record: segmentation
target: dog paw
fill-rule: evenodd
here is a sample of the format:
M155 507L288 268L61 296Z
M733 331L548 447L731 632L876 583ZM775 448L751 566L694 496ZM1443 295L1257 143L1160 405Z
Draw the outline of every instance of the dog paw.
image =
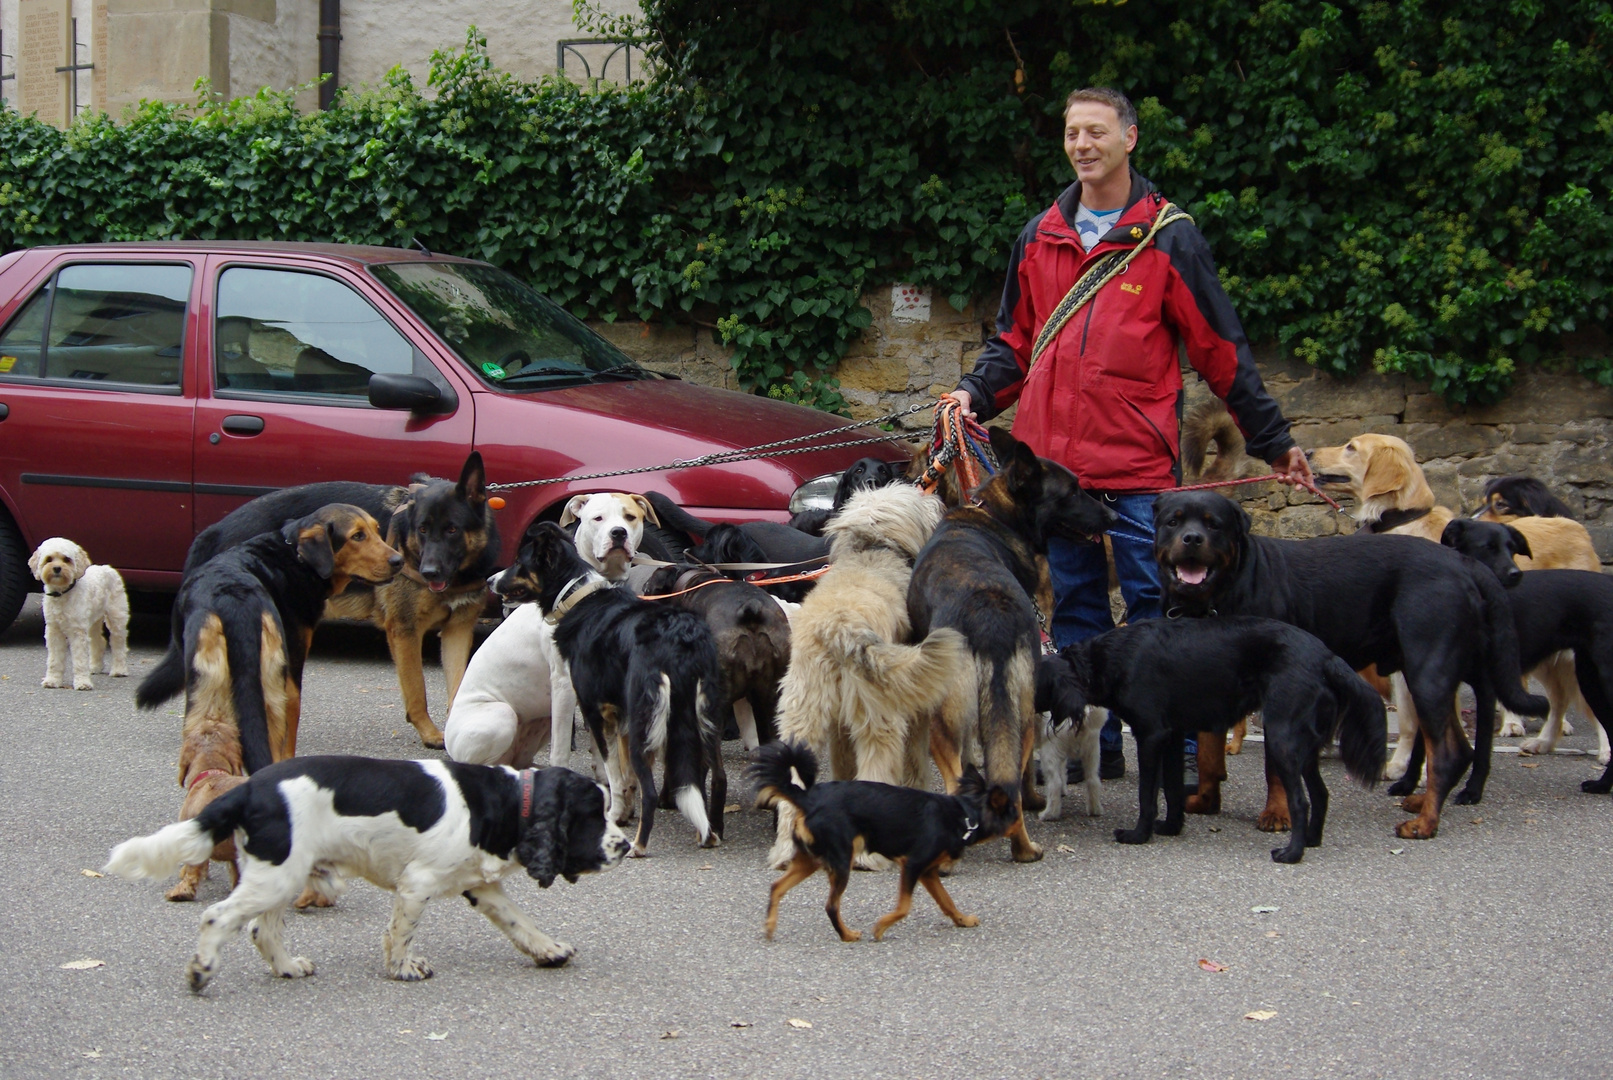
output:
M1041 860L1044 855L1043 847L1034 842L1027 842L1022 846L1014 846L1011 853L1014 862L1029 863Z
M1159 819L1155 821L1154 831L1157 835L1168 836L1179 836L1183 830L1183 822L1179 821L1174 822L1163 819Z
M565 966L576 954L576 948L566 943L556 941L550 950L541 955L534 958L539 967L551 968Z
M1122 844L1138 845L1148 843L1151 834L1140 829L1116 829L1114 833L1116 841Z
M1405 796L1401 802L1401 808L1405 813L1421 814L1427 798L1427 793L1418 793Z
M979 926L980 922L978 916L966 915L962 915L954 920L956 926L962 928L973 928Z
M719 847L721 843L721 837L713 832L707 834L704 838L699 840L699 847L706 849Z
M1478 805L1482 800L1482 792L1465 788L1454 796L1452 801L1458 805Z
M117 668L108 673L111 677L118 678L123 678L128 677L128 672L126 668Z
M420 981L431 978L434 971L422 957L408 956L389 973L393 978L400 981Z
M1552 753L1553 749L1552 743L1543 737L1537 736L1525 740L1519 744L1519 755L1544 755Z
M628 853L627 858L641 859L648 857L646 847L635 843Z
M1415 791L1417 784L1417 778L1403 775L1400 779L1386 789L1386 793L1392 797L1409 796Z
M1280 811L1265 810L1257 817L1256 826L1258 831L1267 832L1284 832L1291 830L1291 820L1286 810Z
M1570 736L1574 734L1574 729L1572 724L1566 716L1561 721L1560 732L1562 736Z
M1200 815L1214 815L1219 814L1221 810L1220 797L1218 792L1212 795L1202 796L1196 792L1187 796L1184 803L1185 813Z
M214 975L214 970L211 965L204 964L199 956L195 956L188 964L186 970L187 984L192 993L200 993L212 979Z
M1438 827L1437 822L1430 824L1425 823L1423 819L1419 817L1400 823L1395 829L1396 835L1403 839L1432 839L1437 835Z
M1600 779L1583 781L1581 785L1581 792L1595 794L1606 794L1613 790L1613 783L1607 782Z
M1522 723L1518 718L1509 715L1502 720L1497 735L1503 738L1512 738L1524 736L1527 732Z
M1062 808L1061 804L1055 804L1051 803L1038 814L1038 819L1042 821L1056 821L1062 819Z
M164 894L166 900L174 902L181 902L194 901L196 897L196 887L194 883L182 880Z
M841 933L841 941L848 943L852 943L860 941L863 936L862 932L857 930L848 929ZM882 932L875 935L875 940L878 941L882 936Z
M305 888L295 901L293 906L300 911L311 907L320 908L328 908L334 906L335 898L310 886Z
M315 966L312 961L304 957L291 957L286 963L274 968L274 974L279 977L289 979L306 977L314 974ZM426 975L420 977L427 977L431 974L427 968Z
M1392 759L1385 765L1381 778L1385 780L1396 781L1403 777L1407 769L1408 761L1396 761Z
M74 679L73 688L80 691L90 691L94 690L94 684L88 677L81 679Z
M1271 857L1273 861L1282 864L1295 864L1301 862L1303 855L1303 849L1290 855L1288 847L1271 849Z

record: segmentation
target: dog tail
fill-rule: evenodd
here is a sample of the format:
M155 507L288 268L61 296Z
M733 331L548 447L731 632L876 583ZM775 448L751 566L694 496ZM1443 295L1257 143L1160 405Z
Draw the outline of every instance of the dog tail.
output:
M648 717L647 746L664 748L664 783L683 816L694 826L703 844L711 838L713 831L705 803L705 779L708 769L720 766L721 732L717 715L717 700L721 692L722 677L714 644L705 620L692 612L678 612L662 621L657 643L641 635L637 642L641 650L663 645L678 658L676 662L652 666L660 668L639 680L633 703L634 715Z
M186 685L184 654L184 630L180 620L180 608L176 601L171 637L167 650L157 664L141 681L136 691L136 703L139 708L145 710L154 709L183 691Z
M177 873L182 866L202 863L208 860L216 842L199 824L199 817L169 825L153 834L124 841L113 848L102 872L124 878L165 878Z
M1493 572L1475 560L1464 559L1470 578L1476 583L1483 597L1489 655L1485 670L1492 683L1497 697L1506 708L1520 715L1543 717L1549 713L1550 703L1545 697L1528 693L1523 687L1519 644L1509 598Z
M665 495L652 491L645 495L655 511L661 528L682 531L703 540L713 523L699 519L689 514Z
M1218 398L1212 398L1193 407L1183 418L1180 444L1183 475L1185 479L1210 482L1233 478L1246 446L1244 437L1224 404ZM1216 448L1216 458L1208 472L1204 471L1206 452L1212 442Z
M1329 657L1322 673L1338 704L1340 752L1348 773L1356 782L1369 789L1375 787L1381 775L1386 756L1387 724L1384 702L1376 690L1339 658Z
M766 808L781 799L800 809L802 796L816 783L818 766L815 755L804 742L776 741L759 747L753 752L752 761L747 770L747 777L754 786L756 806Z
M951 690L957 673L972 662L966 638L954 628L938 627L917 645L892 644L872 634L856 648L848 651L847 660L856 667L864 681L878 688L885 701L900 701L913 714L926 712L938 706Z

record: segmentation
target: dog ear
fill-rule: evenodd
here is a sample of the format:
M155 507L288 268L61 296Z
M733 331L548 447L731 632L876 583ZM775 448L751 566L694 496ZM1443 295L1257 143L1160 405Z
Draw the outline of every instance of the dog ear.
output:
M1407 454L1399 447L1386 442L1374 445L1362 483L1362 498L1369 499L1390 495L1404 488L1410 480L1412 472L1405 458Z
M1514 554L1534 559L1526 538L1522 532L1512 526L1505 526L1512 541Z
M572 497L566 504L559 521L559 526L564 527L578 521L581 508L592 495L580 494Z
M545 775L552 772L558 775L562 770L546 770L536 778L530 824L515 848L515 856L543 889L551 886L557 876L566 875L570 881L574 875L565 874L566 855L576 811L565 794L564 785Z
M314 514L288 523L283 527L282 535L286 542L296 547L299 560L305 563L323 578L329 579L334 571L334 547L328 525Z
M92 565L91 557L81 546L74 544L72 548L72 560L76 577L82 577Z
M40 576L40 571L44 555L44 550L43 545L31 554L27 563L29 570L37 580Z
M1041 463L1028 445L1016 439L1009 433L999 428L989 428L989 433L992 450L1005 474L1010 490L1021 491L1037 483L1041 477Z
M466 501L480 507L484 505L487 498L485 472L482 458L479 452L473 450L467 458L456 488L456 494Z
M637 493L629 496L639 508L647 521L659 527L660 523L655 511L647 498Z
M956 794L957 796L973 800L980 799L984 794L986 787L985 779L978 767L971 763L964 768Z
M1442 531L1440 539L1440 545L1459 550L1462 538L1468 527L1468 519L1460 518L1453 518Z

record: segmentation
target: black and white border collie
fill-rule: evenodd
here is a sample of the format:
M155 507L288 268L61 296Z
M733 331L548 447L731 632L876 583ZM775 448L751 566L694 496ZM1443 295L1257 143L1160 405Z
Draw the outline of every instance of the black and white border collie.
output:
M388 975L406 982L428 978L432 970L409 946L427 900L459 892L540 966L563 966L576 950L545 935L503 892L499 881L520 866L543 887L615 865L630 847L624 835L606 816L604 789L581 775L559 767L538 772L429 760L385 760L346 756L292 758L269 766L207 806L197 817L115 846L104 871L123 877L165 878L184 865L206 860L216 843L234 834L241 863L240 882L230 896L205 911L198 948L186 971L191 991L200 992L216 973L220 949L251 919L251 939L277 976L293 979L314 973L311 961L288 954L282 942L284 909L309 883L327 891L347 876L359 876L395 893L392 917L382 943Z
M492 589L510 603L536 603L554 629L554 643L569 672L578 705L611 782L611 819L621 824L630 817L629 792L635 778L640 789L640 821L631 854L644 856L658 801L651 763L657 754L665 759L663 786L678 809L696 830L701 847L717 846L722 835L726 784L717 711L723 686L715 645L706 620L696 613L640 599L627 590L616 588L579 556L573 539L551 521L531 525L518 548L516 564L490 580ZM713 775L709 802L704 791L707 771Z

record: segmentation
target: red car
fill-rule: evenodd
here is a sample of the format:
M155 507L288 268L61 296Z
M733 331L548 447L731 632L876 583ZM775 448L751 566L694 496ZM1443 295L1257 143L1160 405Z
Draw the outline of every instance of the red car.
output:
M454 478L471 448L482 452L492 484L664 464L831 429L841 422L827 414L762 398L690 384L644 370L573 317L510 275L485 263L401 249L294 243L173 242L24 249L0 258L0 629L11 624L32 582L24 561L35 544L54 535L69 537L138 588L176 589L186 550L195 534L250 498L281 487L331 479L401 484L415 471ZM718 520L783 519L794 510L828 503L838 473L869 449L843 447L781 457L509 489L500 519L506 563L528 523L558 514L566 499L579 492L659 490L700 516ZM897 460L902 452L885 444L872 455Z

